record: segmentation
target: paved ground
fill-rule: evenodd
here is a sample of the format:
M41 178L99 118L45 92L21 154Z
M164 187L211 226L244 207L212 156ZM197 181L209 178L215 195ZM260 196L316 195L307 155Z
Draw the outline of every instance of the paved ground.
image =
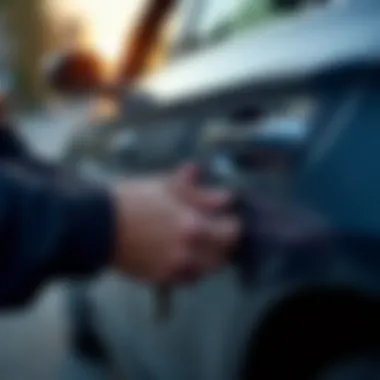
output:
M0 315L0 379L5 380L51 380L55 378L57 372L67 356L68 321L65 317L62 289L55 286L49 289L36 304L27 310L16 313Z

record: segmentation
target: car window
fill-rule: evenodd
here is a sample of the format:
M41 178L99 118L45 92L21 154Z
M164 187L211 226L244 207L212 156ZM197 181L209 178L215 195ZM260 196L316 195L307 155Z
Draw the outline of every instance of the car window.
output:
M254 28L272 20L286 15L341 2L343 0L200 0L196 2L189 0L184 0L178 12L178 18L180 19L181 27L175 42L175 56L180 56L194 52L200 49L207 48L246 30Z

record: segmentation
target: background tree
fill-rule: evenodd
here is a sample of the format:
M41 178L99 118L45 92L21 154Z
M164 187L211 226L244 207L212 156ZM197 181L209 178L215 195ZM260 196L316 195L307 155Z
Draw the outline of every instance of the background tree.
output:
M15 52L13 56L13 68L15 80L15 95L20 104L24 106L32 107L40 104L46 93L46 87L42 75L41 65L43 56L49 49L53 42L53 36L49 29L48 14L48 10L43 2L39 0L1 0L0 5L9 17L10 28L15 45Z

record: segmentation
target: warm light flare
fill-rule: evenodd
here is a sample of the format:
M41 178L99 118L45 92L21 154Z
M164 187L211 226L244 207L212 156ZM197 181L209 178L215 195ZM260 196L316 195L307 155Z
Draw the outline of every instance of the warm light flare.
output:
M57 16L67 20L73 19L78 20L84 25L84 30L86 43L92 48L99 53L109 66L115 66L122 52L125 47L128 36L136 25L143 10L148 0L65 0L48 0L50 9Z
M89 37L95 48L110 62L115 62L118 58L125 44L124 39L136 23L136 19L142 9L144 1L127 0L75 0L78 7L82 6L82 11L85 15L88 26Z

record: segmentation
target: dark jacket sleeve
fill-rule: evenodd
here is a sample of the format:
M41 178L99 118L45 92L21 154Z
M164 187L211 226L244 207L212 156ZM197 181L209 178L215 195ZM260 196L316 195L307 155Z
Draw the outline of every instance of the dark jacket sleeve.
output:
M60 182L41 176L34 175L23 168L2 163L0 167L0 307L17 306L30 299L40 285L51 278L59 276L85 275L92 274L107 264L114 239L114 212L111 198L107 191L90 186L66 187Z

